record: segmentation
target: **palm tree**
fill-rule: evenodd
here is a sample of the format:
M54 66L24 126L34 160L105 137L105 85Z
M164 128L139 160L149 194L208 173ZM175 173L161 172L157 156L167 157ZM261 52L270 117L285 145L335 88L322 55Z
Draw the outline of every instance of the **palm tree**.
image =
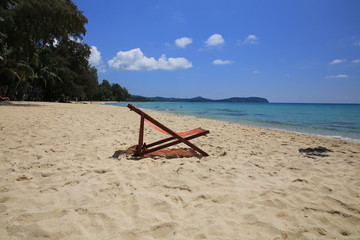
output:
M26 81L30 77L34 76L34 72L30 65L26 61L20 60L16 61L11 58L12 50L7 48L3 45L2 49L0 51L0 95L13 99L17 89L22 82Z

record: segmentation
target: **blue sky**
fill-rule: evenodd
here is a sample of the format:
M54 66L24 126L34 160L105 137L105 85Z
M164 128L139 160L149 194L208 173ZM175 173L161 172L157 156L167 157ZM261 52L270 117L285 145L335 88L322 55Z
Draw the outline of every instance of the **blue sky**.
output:
M248 0L244 1L238 0L121 0L73 0L88 19L87 33L83 40L92 47L91 64L97 68L100 82L104 79L127 88L131 94L147 96L180 97L193 97L200 96L215 99L239 96L240 97L255 96L264 97L273 102L356 103L360 103L360 0Z

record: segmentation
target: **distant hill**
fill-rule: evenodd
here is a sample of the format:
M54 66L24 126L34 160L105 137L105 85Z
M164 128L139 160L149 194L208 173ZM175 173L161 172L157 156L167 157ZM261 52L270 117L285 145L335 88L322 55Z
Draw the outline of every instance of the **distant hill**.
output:
M269 102L266 98L256 97L234 97L225 99L217 100L215 101L222 102L236 102L253 103L269 103Z
M131 96L130 101L143 101L164 102L229 102L250 103L269 103L269 102L266 98L256 97L233 97L224 99L220 99L216 100L204 98L200 96L192 98L174 98L154 97L153 97Z

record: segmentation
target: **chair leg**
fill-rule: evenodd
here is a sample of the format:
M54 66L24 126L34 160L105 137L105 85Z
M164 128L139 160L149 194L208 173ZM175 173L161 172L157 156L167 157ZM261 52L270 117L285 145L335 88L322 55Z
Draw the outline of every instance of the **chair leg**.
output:
M143 147L144 143L143 145L144 131L144 117L145 116L141 115L140 124L139 135L138 144L136 148L136 151L134 155L138 156L142 155L143 149L144 149Z

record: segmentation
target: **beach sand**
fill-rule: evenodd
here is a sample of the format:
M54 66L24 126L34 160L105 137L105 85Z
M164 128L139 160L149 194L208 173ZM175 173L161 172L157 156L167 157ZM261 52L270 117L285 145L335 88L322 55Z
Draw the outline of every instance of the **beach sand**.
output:
M136 159L129 156L111 157L117 150L124 150L138 142L139 115L121 107L91 104L33 103L18 102L10 105L0 105L0 239L185 239L360 239L360 143L336 139L266 129L204 119L189 118L144 110L177 132L199 127L210 130L209 135L191 141L211 155L204 158L178 158L168 159L161 157ZM320 146L333 151L317 155L308 155L299 152L299 148L313 148ZM145 142L161 139L163 135L146 126Z

